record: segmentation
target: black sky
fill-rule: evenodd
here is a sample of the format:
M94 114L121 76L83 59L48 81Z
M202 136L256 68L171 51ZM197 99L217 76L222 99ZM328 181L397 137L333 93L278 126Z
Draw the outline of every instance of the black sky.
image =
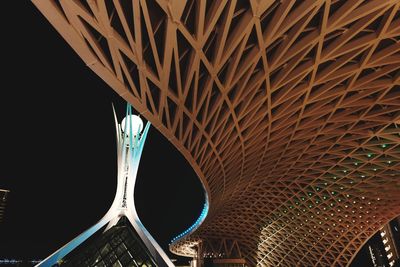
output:
M116 186L116 168L115 133L111 102L115 104L119 119L123 118L125 110L125 101L118 95L85 65L30 1L4 1L0 18L2 27L1 56L2 68L0 98L1 102L0 109L1 128L0 133L0 187L10 190L4 222L0 226L0 258L44 258L95 223L105 214L112 202ZM155 128L150 128L140 166L135 196L139 215L147 229L166 250L169 240L188 227L196 220L202 209L204 197L201 185L196 175L181 155Z

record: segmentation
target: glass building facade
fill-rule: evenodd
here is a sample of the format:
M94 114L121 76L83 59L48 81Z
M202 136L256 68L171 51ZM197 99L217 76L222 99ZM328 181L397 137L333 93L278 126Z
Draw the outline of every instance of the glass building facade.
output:
M154 260L144 244L127 218L124 215L118 222L118 223L106 231L94 235L79 246L73 251L58 262L55 266L68 266L75 267L77 266L88 267L97 266L95 267L121 266L150 267L157 266Z

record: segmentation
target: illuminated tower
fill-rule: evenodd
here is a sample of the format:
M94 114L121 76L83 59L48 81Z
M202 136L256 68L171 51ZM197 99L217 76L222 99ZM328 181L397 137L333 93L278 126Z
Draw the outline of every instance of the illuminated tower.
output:
M135 208L134 197L134 187L140 159L147 134L150 126L149 121L144 129L142 120L137 115L132 115L131 106L127 105L126 117L125 117L119 125L114 111L117 139L118 167L118 180L116 194L110 209L100 221L77 237L68 243L36 266L148 266L174 266L165 253L144 227L139 219Z

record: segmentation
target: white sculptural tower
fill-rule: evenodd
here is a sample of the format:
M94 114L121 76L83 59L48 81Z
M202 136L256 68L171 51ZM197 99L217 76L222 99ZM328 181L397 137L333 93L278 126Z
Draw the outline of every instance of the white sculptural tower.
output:
M100 221L55 252L37 265L41 267L50 266L62 266L66 256L100 230L103 230L102 235L118 224L122 217L127 219L141 241L151 258L151 262L150 266L174 266L166 254L152 237L142 224L136 212L134 198L134 190L137 172L146 137L150 126L149 121L143 130L143 123L139 116L133 115L131 106L128 103L125 117L119 125L116 115L114 110L115 123L117 140L118 166L118 177L116 194L113 202L109 210ZM128 266L149 266L149 263L134 264ZM120 261L116 260L114 266L125 266ZM130 252L133 262L135 256Z

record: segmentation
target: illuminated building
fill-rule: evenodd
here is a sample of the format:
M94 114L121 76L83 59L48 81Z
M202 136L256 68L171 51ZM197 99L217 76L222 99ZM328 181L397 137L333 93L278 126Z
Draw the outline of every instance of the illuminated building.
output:
M372 263L374 267L383 266L396 267L400 266L400 217L397 217L387 224L382 227L367 243L366 245L368 248Z
M4 218L6 204L7 198L7 196L9 192L9 190L0 189L0 224L3 220L3 216Z

